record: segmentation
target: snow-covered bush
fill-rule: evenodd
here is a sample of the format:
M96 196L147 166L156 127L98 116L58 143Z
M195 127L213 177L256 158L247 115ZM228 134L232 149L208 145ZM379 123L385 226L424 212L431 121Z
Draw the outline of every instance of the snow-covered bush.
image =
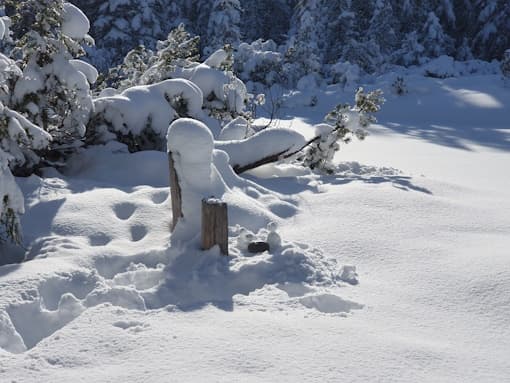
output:
M203 107L208 111L209 115L217 120L227 122L245 112L248 94L245 84L230 71L225 71L221 69L226 60L228 61L230 56L224 49L219 49L210 56L205 62L188 66L189 67L177 66L173 67L173 71L167 73L162 77L171 78L179 78L186 79L192 82L201 89L203 96Z
M347 104L339 105L327 115L325 119L326 123L317 125L316 127L315 138L310 141L304 153L300 158L304 165L308 167L329 173L334 171L332 161L335 154L340 148L339 142L348 143L355 137L363 141L367 134L366 128L376 120L373 114L379 111L384 99L380 90L373 91L366 93L363 88L359 88L355 96L355 105L351 106Z
M120 128L107 116L118 111L109 112L110 107L117 108L118 102L105 102L107 98L121 99L127 94L136 93L138 98L143 98L142 86L151 86L163 83L169 86L180 82L165 82L169 79L182 79L187 80L200 90L203 98L201 106L207 112L198 119L208 119L211 130L217 134L221 126L241 115L248 116L246 108L249 97L245 84L229 70L232 66L232 50L227 46L212 53L203 63L197 63L199 39L185 31L183 24L169 33L167 40L158 42L158 51L153 53L142 47L129 53L123 64L110 72L110 78L103 82L102 86L116 86L124 92L120 95L112 95L108 90L108 97L102 97L96 102L97 110L88 128L89 132L88 138L107 138L103 134L106 127L111 127L120 140L128 143L131 150L150 149L162 149L162 142L158 134L168 126L155 127L153 107L150 114L142 113L135 120L144 119L146 128L130 128L134 124L128 121L125 127ZM179 117L197 117L186 112L186 95L183 99L180 94L181 90L177 87L172 94L165 93L169 98L162 102L172 106L171 111L166 111L172 118L168 123ZM152 97L149 92L145 92L148 98ZM130 87L136 88L132 93ZM125 133L129 136L122 137ZM101 96L107 95L102 92ZM149 116L151 121L146 120Z
M222 125L246 113L248 94L245 84L231 73L218 69L228 57L228 53L222 49L217 51L203 63L191 65L188 67L172 66L162 70L159 74L169 79L147 85L142 85L131 87L116 95L96 99L94 116L88 127L88 141L93 143L96 139L103 140L113 137L103 134L109 131L114 132L119 140L128 144L130 150L163 149L162 133L174 119L181 117L191 117L201 120L207 120L211 130L217 135ZM151 71L150 67L140 78L143 84L145 79L154 78L155 74L146 76Z
M23 74L15 81L14 91L9 104L53 136L52 149L62 154L76 146L85 133L85 128L93 108L89 82L86 74L82 73L83 67L72 63L73 59L83 54L82 43L91 39L88 35L89 23L85 15L73 5L62 0L25 0L19 1L7 0L6 2L12 15L12 29L17 38L17 45L11 54L18 59Z
M182 79L171 79L150 85L141 85L129 88L117 95L99 98L94 101L95 112L87 133L89 142L106 141L115 137L121 142L126 143L131 151L151 149L163 150L165 146L165 137L168 126L174 120L181 117L192 117L198 119L204 119L204 114L202 110L203 96L199 87L190 81Z
M439 78L446 78L455 76L456 72L454 59L452 57L443 55L430 61L423 67L424 75L428 77Z

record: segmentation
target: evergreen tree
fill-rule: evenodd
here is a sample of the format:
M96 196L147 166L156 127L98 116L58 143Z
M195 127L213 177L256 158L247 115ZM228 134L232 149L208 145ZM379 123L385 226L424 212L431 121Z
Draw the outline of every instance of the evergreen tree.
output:
M376 42L382 55L386 57L390 55L395 49L399 40L397 35L399 26L395 16L393 8L390 0L375 0L372 16L369 23L368 36Z
M289 40L287 44L286 63L284 67L289 84L295 84L302 77L308 74L320 73L325 53L325 42L327 41L326 18L326 3L322 0L304 0L299 3L293 16L295 28L291 31Z
M11 54L18 59L23 73L15 82L14 89L9 105L21 112L37 125L41 127L53 137L52 148L62 153L75 147L76 141L82 138L92 109L92 101L87 77L74 66L72 59L84 53L81 43L87 39L88 19L74 6L61 0L6 0L6 8L11 12L14 35L18 36L17 45Z
M290 27L290 21L292 14L292 8L294 4L285 0L261 0L257 1L249 0L241 0L242 15L241 32L243 41L248 42L252 42L259 39L266 40L272 40L279 44L283 44Z
M450 55L453 51L454 43L451 37L446 34L437 15L432 11L428 13L427 18L420 34L420 42L424 49L423 54L428 57L436 57L442 55Z
M501 58L504 52L510 44L510 3L505 0L477 0L475 4L475 12L478 16L476 23L477 27L476 32L473 37L473 51L476 56L482 57L488 59Z
M342 51L346 44L348 44L350 34L353 29L354 19L354 15L350 10L350 0L340 0L327 4L326 10L328 15L327 26L327 44L325 54L325 62L327 63L334 64L341 60Z
M501 72L502 72L505 83L505 84L510 85L510 49L507 49L504 54L503 58L501 62Z
M238 46L240 41L240 27L241 19L240 15L241 11L239 0L214 0L213 2L212 9L208 23L207 36L209 36L207 48L204 50L204 54L208 55L227 44L234 46Z
M85 7L86 13L92 21L91 32L96 41L96 48L89 51L93 62L103 70L120 63L128 52L141 44L153 51L156 47L157 41L165 38L169 31L180 23L182 8L179 2L175 1L170 2L163 0L131 0L119 1L95 0L91 2L87 0L79 0L78 4Z
M22 72L12 60L0 53L0 246L7 241L17 243L21 243L21 230L19 217L24 211L23 197L13 177L13 171L25 170L37 163L39 159L35 151L47 147L51 137L41 129L33 124L20 114L4 105L10 100L15 81L22 76ZM7 31L4 19L0 18L0 39L4 38Z

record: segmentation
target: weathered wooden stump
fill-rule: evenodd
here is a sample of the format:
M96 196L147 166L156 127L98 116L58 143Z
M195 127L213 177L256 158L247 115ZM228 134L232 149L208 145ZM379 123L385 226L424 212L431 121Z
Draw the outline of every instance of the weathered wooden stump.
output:
M228 256L228 213L227 204L218 199L210 198L202 200L202 229L201 233L202 245L202 249L205 250L209 249L216 245L219 245L221 253L226 256Z
M179 219L179 218L183 217L182 208L182 198L180 185L179 185L177 172L175 168L174 160L172 154L172 152L168 152L170 177L171 200L173 217L172 218L172 225L171 230L173 231Z

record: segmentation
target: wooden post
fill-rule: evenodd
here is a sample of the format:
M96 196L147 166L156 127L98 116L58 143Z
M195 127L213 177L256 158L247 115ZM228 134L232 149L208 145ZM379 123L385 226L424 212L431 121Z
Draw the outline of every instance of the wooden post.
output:
M202 200L202 233L201 237L202 241L202 249L206 250L216 245L219 245L222 254L228 257L228 213L227 204L219 200L212 198Z
M179 218L183 217L182 210L182 200L181 189L179 185L177 170L176 172L174 161L172 156L172 152L168 152L170 177L171 200L173 217L171 230L173 231L179 219Z

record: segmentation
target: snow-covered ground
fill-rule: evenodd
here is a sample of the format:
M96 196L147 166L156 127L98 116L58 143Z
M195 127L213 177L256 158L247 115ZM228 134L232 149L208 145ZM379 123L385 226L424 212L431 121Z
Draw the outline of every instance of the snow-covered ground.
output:
M215 249L201 254L191 246L169 245L171 214L168 195L168 164L165 152L126 153L119 145L92 148L77 158L65 176L49 170L44 178L19 179L28 208L22 219L30 262L0 267L0 382L167 382L172 381L315 382L507 382L510 376L510 211L508 166L510 162L510 92L497 76L475 76L440 80L415 76L406 77L409 93L401 96L391 94L389 75L376 82L386 91L387 102L367 141L344 146L338 155L338 172L333 176L317 176L293 167L260 170L242 179L222 169L231 215L231 258L221 258ZM317 107L302 107L300 94L289 101L278 126L306 131L339 102L352 101L352 93L332 88L317 92ZM248 256L244 249L246 234L264 239L270 234L271 220L279 224L277 232L284 242L270 254ZM265 178L279 171L280 177Z

